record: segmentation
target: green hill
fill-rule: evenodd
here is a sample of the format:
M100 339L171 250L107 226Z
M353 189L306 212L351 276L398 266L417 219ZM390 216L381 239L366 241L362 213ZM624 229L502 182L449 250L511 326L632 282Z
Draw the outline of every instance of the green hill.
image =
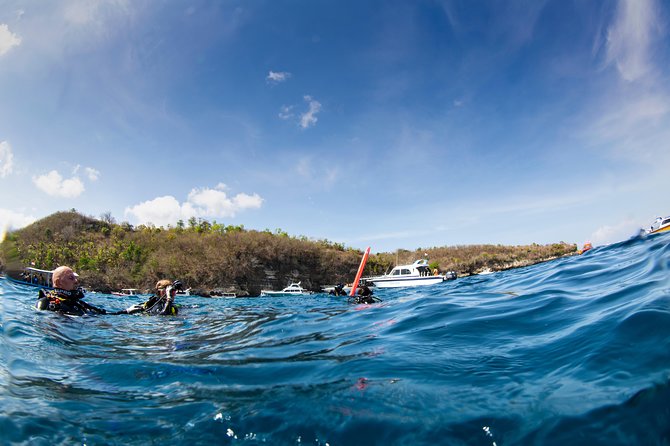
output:
M44 269L52 269L60 265L70 265L80 274L82 283L88 288L105 292L123 288L151 289L160 278L180 279L187 286L204 294L214 289L256 296L262 288L280 289L290 281L301 281L304 287L317 291L324 285L351 282L355 275L363 253L326 240L311 240L305 237L293 237L280 230L274 232L247 230L242 226L230 226L193 219L186 224L180 222L174 227L132 226L128 223L116 224L108 217L101 220L82 215L73 210L68 212L57 212L22 229L9 233L1 245L0 261L4 270L10 274L29 264ZM496 270L527 265L574 253L577 248L574 244L558 243L549 245L512 246L484 245L426 248L371 255L364 275L382 274L398 263L409 263L427 254L432 266L444 271L453 270L462 275L475 273L485 268Z

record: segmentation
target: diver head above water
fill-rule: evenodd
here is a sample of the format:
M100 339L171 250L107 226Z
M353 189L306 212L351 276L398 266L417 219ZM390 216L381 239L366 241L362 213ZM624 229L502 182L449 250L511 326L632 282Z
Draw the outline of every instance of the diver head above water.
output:
M77 287L78 283L78 276L69 266L61 266L52 271L52 281L55 289L46 292L40 288L36 305L36 309L43 310L54 311L66 314L74 315L95 314L106 314L105 310L86 303L82 299L84 296L82 289Z
M54 287L62 290L71 291L75 289L78 284L78 274L73 271L70 267L66 266L61 266L52 271L52 279Z
M178 280L172 281L164 279L158 281L155 286L155 294L150 297L146 302L134 305L124 310L120 311L114 314L129 314L142 313L160 315L177 315L178 311L174 303L174 299L178 290L184 289L182 283Z

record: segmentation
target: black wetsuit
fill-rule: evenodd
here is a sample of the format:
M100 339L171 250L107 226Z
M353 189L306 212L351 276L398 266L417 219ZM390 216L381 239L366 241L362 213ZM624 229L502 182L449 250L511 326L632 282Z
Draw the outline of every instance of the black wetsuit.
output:
M373 295L372 290L367 286L363 285L357 289L357 295L349 298L350 301L357 304L369 304L378 303L382 300L378 298Z
M335 288L328 293L331 295L340 296L344 296L347 295L346 291L344 290L344 286L342 285L338 285L334 287Z
M70 291L57 288L46 292L40 288L38 299L36 303L36 308L40 310L54 311L70 315L101 314L106 314L106 310L91 305L83 301L84 294L80 288Z
M115 314L126 314L145 313L155 315L177 315L178 313L177 307L174 304L172 299L169 299L165 296L160 296L152 295L146 302L132 306L127 309L120 311Z

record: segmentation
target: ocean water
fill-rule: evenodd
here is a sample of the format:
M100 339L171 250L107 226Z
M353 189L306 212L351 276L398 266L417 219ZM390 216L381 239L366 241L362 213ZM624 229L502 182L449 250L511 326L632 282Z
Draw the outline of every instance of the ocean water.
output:
M670 234L635 239L534 266L487 275L464 278L431 287L375 291L384 302L372 305L350 305L343 299L321 294L305 297L216 299L177 297L182 306L178 317L128 315L71 317L34 310L35 289L0 280L1 340L0 389L0 444L52 444L395 445L651 445L670 444ZM90 293L85 300L108 309L122 309L140 300Z

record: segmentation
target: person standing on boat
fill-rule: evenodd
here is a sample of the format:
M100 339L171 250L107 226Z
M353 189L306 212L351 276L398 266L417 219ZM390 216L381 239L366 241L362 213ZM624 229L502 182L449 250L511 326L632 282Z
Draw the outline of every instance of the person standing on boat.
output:
M36 307L39 310L53 311L71 315L98 314L106 314L106 310L91 305L82 300L84 296L82 289L78 287L78 275L69 267L65 266L61 266L52 271L52 280L54 289L46 292L42 289L40 289Z
M174 299L178 290L183 290L182 283L178 280L173 282L164 278L156 283L156 294L152 295L145 303L134 305L124 310L114 313L115 314L127 314L144 313L156 315L177 315L178 311L174 303Z

